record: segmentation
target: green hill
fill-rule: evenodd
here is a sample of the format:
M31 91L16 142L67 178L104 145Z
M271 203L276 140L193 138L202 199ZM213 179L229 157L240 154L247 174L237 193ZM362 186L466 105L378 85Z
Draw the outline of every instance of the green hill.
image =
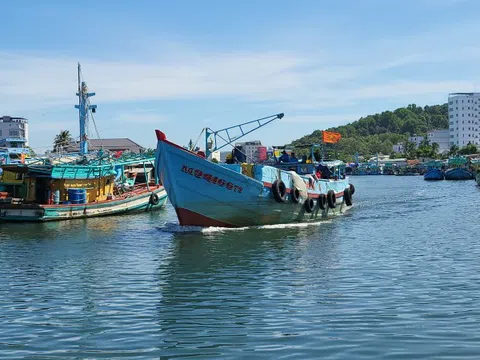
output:
M435 129L443 129L448 128L448 104L421 107L411 103L408 107L399 108L394 111L385 111L379 114L369 115L349 124L337 127L330 128L324 130L331 131L341 132L342 138L337 145L329 146L329 152L335 152L337 157L345 161L351 161L356 152L366 156L371 156L377 153L390 154L392 151L392 146L397 143L406 141L409 135L418 134L424 134L429 131ZM296 146L306 144L321 143L322 130L316 130L311 134L303 137L292 142L291 145Z

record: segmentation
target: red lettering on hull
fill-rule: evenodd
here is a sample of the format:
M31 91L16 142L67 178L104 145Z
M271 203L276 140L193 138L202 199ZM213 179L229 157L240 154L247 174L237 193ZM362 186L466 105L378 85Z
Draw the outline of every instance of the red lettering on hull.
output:
M242 187L235 184L231 182L228 182L225 180L212 175L212 174L205 173L201 170L192 168L187 166L188 165L183 165L181 169L182 172L189 175L199 179L202 178L207 182L213 184L220 186L218 187L223 187L230 191L238 193L242 193L243 189Z

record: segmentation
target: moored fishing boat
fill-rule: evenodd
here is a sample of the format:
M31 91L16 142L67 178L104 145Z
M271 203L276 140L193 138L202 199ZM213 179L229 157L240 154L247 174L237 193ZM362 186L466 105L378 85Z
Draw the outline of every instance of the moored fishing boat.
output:
M440 180L444 180L445 176L444 171L443 169L444 165L441 161L433 161L428 163L427 162L426 168L427 166L427 169L424 175L424 180L433 181Z
M445 176L443 170L435 168L430 168L432 169L428 169L424 175L424 180L432 181L439 180L444 180Z
M169 141L164 133L158 130L156 132L158 141L155 168L159 177L164 185L170 201L174 207L181 225L235 227L275 224L307 221L342 212L352 206L353 185L350 185L348 179L321 179L312 174L301 175L291 170L283 170L274 166L258 164L219 164L208 161L209 146L205 157ZM211 134L215 136L221 131L215 132L206 131L207 140ZM278 114L274 118L282 118L284 114ZM306 168L314 165L305 163ZM298 163L291 166L296 167Z
M156 209L165 204L167 197L164 188L154 180L152 167L145 164L153 162L153 157L145 156L131 156L124 155L122 159L116 159L110 162L104 157L100 161L90 160L88 164L69 163L56 165L36 163L4 165L1 182L4 189L0 201L0 221L45 221L92 217L118 214L136 211L148 211Z
M90 104L88 98L95 94L88 92L85 82L80 83L80 64L78 70L79 85L78 83L80 131L80 154L66 156L58 155L47 158L31 159L26 163L9 163L1 166L0 183L0 221L42 221L59 220L120 214L136 211L147 211L156 209L165 204L167 197L165 190L159 183L154 174L153 167L154 158L153 153L135 154L126 152L113 155L101 150L95 153L88 153L87 123L89 111L97 107Z
M473 179L473 175L471 171L467 167L467 159L462 157L455 157L457 158L452 158L448 160L448 168L445 173L445 180L469 180Z

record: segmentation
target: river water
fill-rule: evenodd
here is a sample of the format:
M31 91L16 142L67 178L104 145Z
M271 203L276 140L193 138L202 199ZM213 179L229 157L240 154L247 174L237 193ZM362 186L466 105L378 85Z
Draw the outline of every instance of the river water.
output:
M426 182L420 177L371 176L351 178L356 190L353 210L332 219L311 225L281 226L234 230L182 228L177 225L174 211L170 206L156 213L42 224L0 224L0 359L166 359L170 358L277 359L321 358L342 359L478 358L480 354L480 189L472 182Z

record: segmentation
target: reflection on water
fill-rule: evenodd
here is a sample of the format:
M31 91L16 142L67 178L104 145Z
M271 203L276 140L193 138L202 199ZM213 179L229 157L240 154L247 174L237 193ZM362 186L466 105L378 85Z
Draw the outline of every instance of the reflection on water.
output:
M175 212L170 208L157 213L40 224L0 224L0 315L1 321L0 354L2 359L159 358L181 357L220 358L377 358L476 357L479 352L478 325L480 302L480 283L478 203L479 189L471 182L446 182L428 183L417 177L361 177L353 179L357 189L354 209L345 215L316 224L239 229L185 229L176 225Z

